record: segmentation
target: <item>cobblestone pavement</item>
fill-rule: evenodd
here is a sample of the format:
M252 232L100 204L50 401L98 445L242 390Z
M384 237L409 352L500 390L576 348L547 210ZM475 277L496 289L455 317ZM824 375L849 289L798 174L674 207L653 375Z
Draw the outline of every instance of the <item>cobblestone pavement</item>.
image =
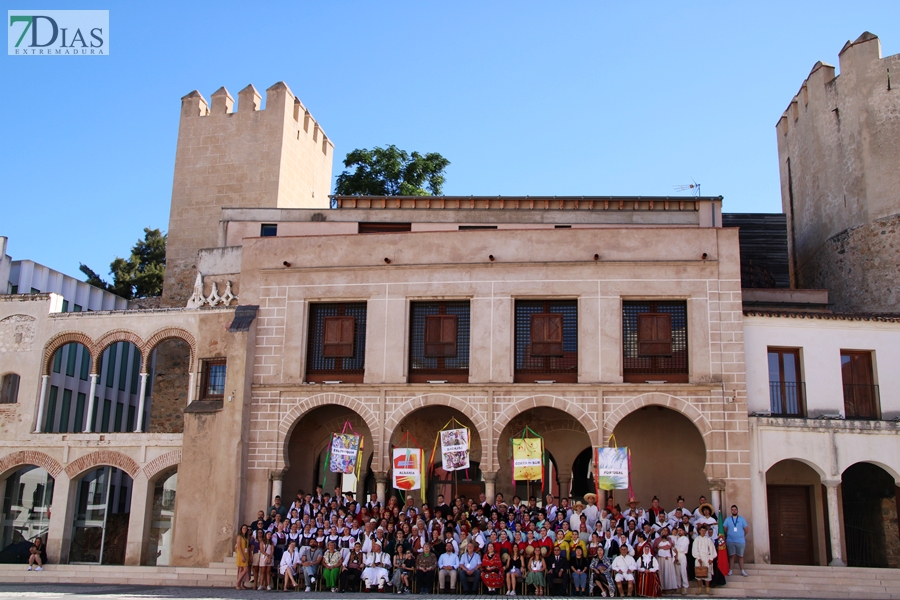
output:
M282 598L295 598L329 600L348 597L358 600L388 600L397 595L393 594L334 594L327 592L314 593L246 591L242 591L226 588L204 588L161 586L112 585L58 584L3 584L0 588L0 599L13 599L53 600L60 599L83 600L110 600L114 598L145 600L193 599L198 600L229 600L271 598L275 600ZM463 596L468 600L498 600L502 596ZM464 597L455 595L442 595L437 597L447 599ZM429 598L434 596L426 596L412 595L418 598ZM689 598L693 596L674 596L674 598ZM728 597L716 595L716 599Z

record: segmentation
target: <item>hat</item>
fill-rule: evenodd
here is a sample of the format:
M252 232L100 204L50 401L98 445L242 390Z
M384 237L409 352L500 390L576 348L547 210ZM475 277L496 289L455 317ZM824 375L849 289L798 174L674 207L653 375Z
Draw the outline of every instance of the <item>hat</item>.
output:
M575 505L575 508L581 507L584 508L584 504L580 501L576 501L574 507Z
M630 505L635 504L635 505L640 503L640 501L633 497L631 498L629 498L628 503L626 503Z
M587 501L592 498L595 502L598 498L597 494L589 492L590 493L584 494L584 500Z
M535 551L534 547L529 545L530 546L526 546L525 550L525 554L528 556L530 556L535 553L533 552Z
M702 514L702 511L704 507L708 507L710 511L710 515L715 514L715 510L713 506L710 503L706 502L708 503L701 504L698 509Z

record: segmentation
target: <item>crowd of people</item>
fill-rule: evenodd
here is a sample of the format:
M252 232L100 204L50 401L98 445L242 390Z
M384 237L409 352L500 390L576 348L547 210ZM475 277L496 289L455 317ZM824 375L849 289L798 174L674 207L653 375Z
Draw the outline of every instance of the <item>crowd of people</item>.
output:
M743 564L744 536L749 528L735 505L731 507L730 523L720 523L712 506L701 495L698 507L690 510L679 496L674 509L665 511L656 496L646 510L632 497L624 509L612 500L599 508L596 494L586 494L582 503L547 496L541 505L534 496L524 502L516 495L508 505L500 493L489 503L483 493L478 500L458 497L449 506L440 495L435 505L416 506L411 495L403 502L392 496L383 506L374 495L366 501L356 501L352 493L327 494L319 486L313 494L301 492L287 505L277 496L268 511L259 510L257 520L241 527L234 546L238 572L235 588L273 589L277 577L283 578L283 589L327 590L344 593L361 591L407 594L453 593L476 594L481 588L489 595L528 593L603 597L630 596L658 597L665 591L685 593L696 579L699 593L710 593L710 586L726 584L725 574L731 575L729 560L737 559L741 573L746 576Z

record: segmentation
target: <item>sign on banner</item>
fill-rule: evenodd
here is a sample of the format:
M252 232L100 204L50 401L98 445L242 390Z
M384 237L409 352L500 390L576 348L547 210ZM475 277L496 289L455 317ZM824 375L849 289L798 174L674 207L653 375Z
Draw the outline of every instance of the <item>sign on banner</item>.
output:
M335 473L352 474L356 472L356 465L359 452L360 440L360 436L346 433L333 433L332 436L330 466L330 472Z
M442 457L442 466L445 471L452 471L468 469L470 467L469 460L469 433L467 429L448 429L440 432L440 436Z
M595 452L595 480L597 488L604 490L627 489L629 481L628 450L626 446L617 448L597 448Z
M393 488L407 491L420 489L422 482L422 463L423 451L419 448L398 448L393 450Z
M542 479L543 463L542 459L543 453L542 442L542 438L517 438L512 440L513 454L513 479L519 481L533 481Z

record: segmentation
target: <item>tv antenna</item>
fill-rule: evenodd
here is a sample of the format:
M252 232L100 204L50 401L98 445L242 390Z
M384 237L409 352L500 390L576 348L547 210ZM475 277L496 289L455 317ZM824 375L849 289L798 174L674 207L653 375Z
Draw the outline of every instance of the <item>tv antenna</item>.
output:
M698 197L700 196L700 186L697 182L692 179L692 184L676 185L674 189L679 192L690 191L693 196Z

